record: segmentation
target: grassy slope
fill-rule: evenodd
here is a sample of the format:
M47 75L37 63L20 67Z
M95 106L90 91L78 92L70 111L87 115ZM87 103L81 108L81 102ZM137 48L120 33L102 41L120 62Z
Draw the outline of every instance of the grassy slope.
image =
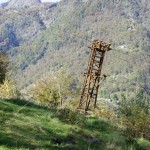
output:
M120 150L125 149L124 137L122 136L120 131L118 131L107 123L106 121L97 119L97 118L86 117L79 115L73 115L76 121L69 120L63 116L61 110L59 113L55 111L49 110L45 108L37 106L31 103L27 103L26 101L20 100L0 100L0 150L11 149L48 149L52 150L61 149L69 149L88 150L86 149L95 150L100 149L104 150L107 149L116 149Z

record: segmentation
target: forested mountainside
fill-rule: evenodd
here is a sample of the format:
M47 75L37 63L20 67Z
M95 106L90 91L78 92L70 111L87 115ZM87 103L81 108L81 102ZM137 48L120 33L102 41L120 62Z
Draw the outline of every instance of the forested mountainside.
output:
M59 69L62 67L69 68L71 73L75 75L79 80L83 80L83 74L86 70L88 62L90 50L88 48L91 44L93 40L98 39L108 41L112 43L112 50L106 54L103 71L108 77L100 91L102 97L109 97L116 98L123 93L131 96L135 94L139 89L143 89L148 95L150 92L150 77L149 79L150 71L150 16L150 5L149 0L88 0L63 0L58 3L41 3L37 1L34 6L32 1L30 6L25 4L20 7L17 4L13 7L15 3L9 3L7 5L0 8L0 51L6 51L9 55L10 59L13 64L13 71L12 75L16 80L18 85L21 89L35 82L46 74ZM25 1L21 0L23 4Z
M39 0L10 0L10 1L7 6L7 7L12 8L24 7L36 5L41 3L41 1Z

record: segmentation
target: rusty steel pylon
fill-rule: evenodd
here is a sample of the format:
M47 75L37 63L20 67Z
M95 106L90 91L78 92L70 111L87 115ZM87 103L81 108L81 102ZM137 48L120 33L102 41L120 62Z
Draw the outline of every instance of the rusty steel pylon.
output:
M78 104L78 109L84 109L85 113L90 108L92 108L92 105L89 104L93 103L93 108L96 108L96 104L97 100L98 91L100 84L104 79L105 81L106 75L101 75L102 66L105 54L107 51L111 50L110 46L111 44L103 42L103 41L98 40L94 40L92 46L90 47L91 51L90 58L88 66L88 70L87 73L83 74L85 75L85 78L81 95L81 97Z

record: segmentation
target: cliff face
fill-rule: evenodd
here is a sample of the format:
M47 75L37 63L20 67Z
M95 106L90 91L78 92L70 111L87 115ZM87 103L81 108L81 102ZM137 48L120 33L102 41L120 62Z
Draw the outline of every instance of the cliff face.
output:
M9 8L13 7L17 8L15 7L20 7L31 6L36 5L41 3L41 1L39 0L10 0L9 4L8 5Z

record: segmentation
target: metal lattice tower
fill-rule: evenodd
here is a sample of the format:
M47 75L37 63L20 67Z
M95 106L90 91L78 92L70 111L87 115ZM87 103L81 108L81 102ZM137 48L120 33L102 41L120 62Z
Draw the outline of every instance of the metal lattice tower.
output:
M101 75L102 66L105 54L107 51L111 50L110 46L111 44L103 42L104 41L95 40L95 42L94 40L91 48L90 46L91 51L90 60L89 59L88 70L86 74L85 72L85 78L82 91L81 97L79 101L78 108L79 109L84 109L85 113L90 107L91 109L93 104L93 108L96 108L96 104L97 100L98 91L100 84L104 79L105 81L106 75Z

